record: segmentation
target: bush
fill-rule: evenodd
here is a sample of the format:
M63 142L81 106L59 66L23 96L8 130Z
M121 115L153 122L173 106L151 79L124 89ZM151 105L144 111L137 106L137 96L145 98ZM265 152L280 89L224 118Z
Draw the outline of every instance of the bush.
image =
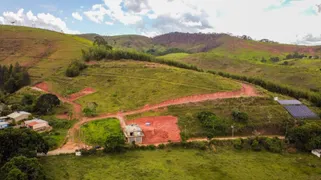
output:
M262 148L258 140L256 140L256 139L252 141L251 146L252 150L257 151L261 151Z
M121 152L125 150L125 141L124 137L122 133L118 133L120 134L112 134L107 137L105 144L104 151L110 153L112 153Z
M270 139L272 138L266 138L265 141L265 148L269 151L271 152L278 153L282 152L283 148L283 143L280 139L276 138Z
M34 111L38 113L39 114L44 115L48 114L52 112L53 108L59 105L60 105L60 101L56 95L52 94L43 94L38 98L34 108Z
M81 71L87 68L87 65L79 61L76 60L72 62L68 67L66 71L66 76L71 77L75 77L79 75Z
M237 139L233 141L233 144L234 148L239 150L243 149L243 143L242 139Z
M242 112L238 110L234 110L232 113L233 119L238 122L244 123L248 123L247 122L249 118L248 119L248 114L246 112Z

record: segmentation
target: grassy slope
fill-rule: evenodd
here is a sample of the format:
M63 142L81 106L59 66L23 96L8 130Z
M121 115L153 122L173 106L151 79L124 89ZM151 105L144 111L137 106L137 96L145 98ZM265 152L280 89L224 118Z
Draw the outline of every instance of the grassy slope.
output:
M13 64L17 62L25 66L30 67L29 72L31 74L33 82L44 79L49 76L58 72L62 72L71 61L73 59L80 57L82 48L85 48L93 44L89 41L79 37L45 30L26 27L6 26L0 25L0 64Z
M189 56L191 54L185 53L170 53L172 54L168 54L163 56L159 56L157 57L163 59L167 60L171 60L175 59L176 60L185 58Z
M49 80L53 85L54 91L64 95L68 91L77 91L86 87L92 87L98 91L95 93L82 98L77 101L85 107L87 103L92 102L98 103L98 112L116 112L120 110L130 110L138 108L148 104L153 104L170 99L189 95L234 90L240 88L239 84L233 81L205 73L201 73L177 68L174 68L163 65L131 61L110 61L91 66L83 72L83 74L75 78L58 77L53 77Z
M96 144L103 146L105 142L108 135L115 133L120 133L121 131L120 124L118 119L102 119L104 120L94 121L89 123L82 126L81 129L83 136L84 142L89 144L92 145L98 145Z
M263 134L279 134L281 130L277 128L276 129L277 125L281 125L284 120L292 119L290 115L286 112L284 108L270 98L260 97L252 97L254 98L227 99L197 103L176 106L172 106L164 110L160 111L153 112L153 111L127 117L128 119L132 119L140 117L152 116L167 115L173 115L179 118L178 124L181 131L186 131L187 135L191 137L197 137L204 136L205 132L202 128L200 123L196 117L197 113L204 111L209 111L214 113L221 119L225 119L229 126L233 124L235 127L235 135L251 135L253 130L255 129ZM232 111L236 109L245 112L249 115L249 121L244 128L245 124L234 122L232 115Z
M39 160L44 166L46 173L53 179L71 179L69 180L78 179L182 179L186 180L199 179L232 179L243 180L259 179L264 180L275 179L290 180L295 179L308 180L315 180L320 179L321 173L321 161L316 157L309 154L274 154L267 152L258 152L238 151L218 148L218 153L182 149L147 151L135 151L117 155L107 155L83 157L75 157L74 155L66 156L44 157Z

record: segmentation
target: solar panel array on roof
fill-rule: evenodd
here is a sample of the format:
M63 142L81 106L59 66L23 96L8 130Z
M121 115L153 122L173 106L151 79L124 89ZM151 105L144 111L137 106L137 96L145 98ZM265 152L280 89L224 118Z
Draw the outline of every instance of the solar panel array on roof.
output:
M282 105L301 105L302 103L300 101L296 100L278 100L278 102Z
M306 106L304 105L290 105L288 106L284 106L289 113L295 118L300 119L318 119L319 117Z

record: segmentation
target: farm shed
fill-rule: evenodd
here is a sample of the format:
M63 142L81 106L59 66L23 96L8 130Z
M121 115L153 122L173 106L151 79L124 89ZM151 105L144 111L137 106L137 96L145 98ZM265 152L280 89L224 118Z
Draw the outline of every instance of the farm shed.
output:
M128 143L132 143L135 142L136 144L140 144L142 143L144 134L142 130L139 126L140 125L134 124L129 124L131 125L126 125L125 130L124 128L124 133Z
M0 129L4 129L9 127L9 123L7 122L0 122Z
M319 119L319 117L306 106L302 104L303 103L297 100L293 99L294 100L278 100L278 103L282 105L294 118L299 119Z
M32 113L30 113L23 111L17 111L13 113L12 113L6 116L8 117L16 122L20 122L19 121L28 119L31 114Z
M320 158L321 156L321 149L314 149L316 150L313 150L310 152Z
M47 130L51 128L48 123L49 122L39 119L35 119L27 121L24 122L26 127L33 129L35 131L43 131Z

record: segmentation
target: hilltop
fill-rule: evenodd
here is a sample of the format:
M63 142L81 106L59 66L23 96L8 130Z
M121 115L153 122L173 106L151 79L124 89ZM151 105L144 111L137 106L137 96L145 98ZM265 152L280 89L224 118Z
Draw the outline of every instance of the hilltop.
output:
M57 32L40 29L26 27L10 26L0 25L0 63L5 65L19 63L24 66L29 68L29 72L32 76L32 80L39 81L51 75L62 71L72 60L81 57L81 49L85 48L91 45L91 41L76 36L63 34Z

